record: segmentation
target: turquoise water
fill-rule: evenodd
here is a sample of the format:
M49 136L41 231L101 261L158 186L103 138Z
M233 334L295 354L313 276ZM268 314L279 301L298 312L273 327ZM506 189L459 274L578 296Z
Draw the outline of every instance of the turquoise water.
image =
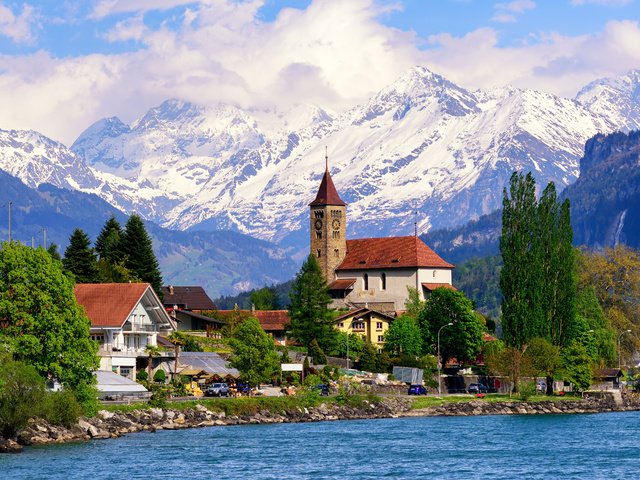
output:
M327 479L432 478L465 479L475 478L512 479L562 478L599 479L637 478L638 474L638 454L640 450L640 412L586 415L508 416L413 418L292 424L237 426L132 434L119 439L94 441L77 444L27 448L23 454L0 456L0 478L13 479L181 479L185 478L278 479Z

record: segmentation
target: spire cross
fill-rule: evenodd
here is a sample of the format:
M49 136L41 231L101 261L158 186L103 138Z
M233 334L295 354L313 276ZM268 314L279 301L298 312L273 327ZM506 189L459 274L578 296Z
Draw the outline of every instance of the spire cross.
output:
M326 167L326 171L328 171L328 148L329 147L325 146L325 159Z

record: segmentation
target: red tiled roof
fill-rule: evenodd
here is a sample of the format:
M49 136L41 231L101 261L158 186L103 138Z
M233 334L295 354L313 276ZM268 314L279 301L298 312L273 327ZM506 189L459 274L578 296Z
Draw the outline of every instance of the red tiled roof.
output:
M334 322L337 322L346 318L352 318L357 319L362 317L368 314L373 313L393 320L393 316L377 311L367 308L363 307L356 309L352 310L340 315L334 319Z
M347 240L347 254L341 265L335 270L358 270L367 269L417 267L454 268L452 264L447 263L421 240L413 235L405 237L371 238L363 239Z
M186 310L213 310L217 308L214 303L201 286L163 286L162 291L164 295L163 302L164 306L171 308L176 304ZM173 290L173 294L170 294L171 290Z
M315 200L310 203L309 206L331 205L338 206L346 206L346 204L340 197L335 187L328 169L327 169L324 174L318 191Z
M257 318L260 324L265 331L278 331L285 330L285 325L289 323L288 310L238 310L239 313ZM233 314L236 310L217 310L224 317Z
M357 279L353 278L347 278L345 279L338 279L334 281L328 286L328 290L345 290L353 286Z
M150 286L148 283L113 283L109 284L76 284L74 291L77 302L84 307L86 313L91 322L91 327L112 327L117 328L122 326L136 305Z
M445 283L421 283L422 287L426 288L427 290L432 291L438 288L445 288L453 290L457 290L455 287L449 284Z

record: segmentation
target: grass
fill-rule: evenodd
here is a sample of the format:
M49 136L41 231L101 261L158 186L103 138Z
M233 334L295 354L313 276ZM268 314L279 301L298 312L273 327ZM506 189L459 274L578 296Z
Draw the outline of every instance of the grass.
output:
M252 415L264 410L274 413L283 414L287 412L310 407L315 407L323 403L327 404L348 405L355 407L363 405L365 401L372 403L381 401L380 397L369 395L346 395L331 397L322 397L315 392L304 392L296 396L274 397L249 397L204 399L172 402L167 402L167 408L178 410L187 410L195 408L196 404L201 404L211 411L218 412L223 412L228 416ZM105 405L102 409L115 413L127 413L137 410L146 410L152 408L147 402L141 402L127 405Z
M478 398L474 395L438 396L427 396L414 399L412 405L411 409L420 409L432 407L438 407L452 403L467 403L473 401L484 401L489 403L508 402L518 402L522 401L518 395L511 396L504 394L489 394L482 398ZM578 399L577 397L569 396L554 396L537 395L530 397L526 402L533 403L547 401L559 402Z

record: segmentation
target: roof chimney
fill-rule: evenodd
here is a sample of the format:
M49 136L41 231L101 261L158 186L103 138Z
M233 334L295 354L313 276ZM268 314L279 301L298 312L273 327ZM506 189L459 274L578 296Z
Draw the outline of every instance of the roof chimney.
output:
M174 289L173 285L169 285L169 293L170 295L174 295Z

